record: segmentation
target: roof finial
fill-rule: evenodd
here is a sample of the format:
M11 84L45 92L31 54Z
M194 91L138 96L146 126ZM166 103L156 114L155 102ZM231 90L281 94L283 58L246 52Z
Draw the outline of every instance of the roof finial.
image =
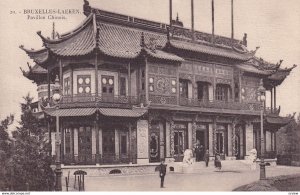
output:
M55 22L53 22L52 27L52 39L55 39Z
M179 21L179 16L177 11L177 14L176 21Z

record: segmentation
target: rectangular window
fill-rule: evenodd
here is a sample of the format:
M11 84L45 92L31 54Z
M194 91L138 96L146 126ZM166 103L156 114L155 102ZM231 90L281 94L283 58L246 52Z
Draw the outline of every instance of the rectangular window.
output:
M227 101L228 99L228 87L224 85L218 84L217 83L215 95L216 96L216 100L223 101Z
M71 134L70 129L65 129L65 150L66 154L72 153L71 152Z
M84 95L85 94L90 94L91 92L91 76L89 75L78 75L77 78L77 93L80 94Z
M180 96L183 98L188 98L188 81L186 80L180 80L179 83Z
M126 96L126 78L124 77L120 77L120 95L122 96Z
M71 90L70 85L70 77L68 77L64 79L64 95L70 95L70 88Z

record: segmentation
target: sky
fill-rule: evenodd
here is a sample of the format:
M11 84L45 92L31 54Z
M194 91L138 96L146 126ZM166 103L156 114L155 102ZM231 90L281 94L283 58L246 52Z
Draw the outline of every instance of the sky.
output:
M38 49L42 47L42 42L36 32L41 30L43 35L51 37L52 23L55 22L56 31L60 34L72 30L80 24L85 17L82 12L83 0L8 0L1 0L0 3L0 49L0 120L10 114L15 114L18 120L20 112L20 102L22 102L22 97L29 93L37 99L36 85L22 75L19 67L28 71L27 62L34 66L33 62L19 47L21 44L30 49L31 48ZM300 12L300 5L299 0L290 0L286 1L278 0L234 0L234 19L235 17L234 30L235 38L242 39L244 33L248 33L248 50L254 50L256 46L261 46L256 55L276 64L280 59L283 59L282 67L292 67L294 63L299 65L294 69L287 79L277 89L277 105L281 105L281 115L283 116L296 112L300 112ZM105 10L164 23L168 23L169 19L169 0L89 0L91 6ZM231 0L215 0L215 34L231 37L231 10L230 6ZM195 19L195 29L200 31L211 32L211 0L194 0ZM81 14L75 14L65 15L66 19L28 19L28 15L23 12L28 9L76 9L80 10ZM191 25L190 0L173 0L173 19L178 14L185 27L189 28ZM267 100L271 99L267 94Z

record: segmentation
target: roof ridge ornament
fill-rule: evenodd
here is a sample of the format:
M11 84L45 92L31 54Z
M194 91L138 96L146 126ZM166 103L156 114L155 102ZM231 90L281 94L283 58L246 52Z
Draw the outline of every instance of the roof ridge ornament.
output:
M92 9L90 5L89 6L89 1L88 0L84 0L83 11L84 15L88 16L91 12Z

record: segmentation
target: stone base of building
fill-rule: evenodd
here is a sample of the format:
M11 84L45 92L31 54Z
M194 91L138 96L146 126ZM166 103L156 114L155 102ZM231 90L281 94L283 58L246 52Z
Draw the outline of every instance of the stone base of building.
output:
M88 177L89 176L98 176L119 175L136 175L151 174L155 174L156 168L159 164L160 163L150 163L146 164L136 164L116 165L97 165L99 166L94 165L90 166L91 165L86 165L78 166L80 165L72 166L62 166L63 178L68 176L69 173L70 177L74 177L74 172L78 170L82 170L86 172Z
M149 164L149 159L137 159L137 164Z
M225 160L236 160L236 157L234 156L227 156L226 155Z

